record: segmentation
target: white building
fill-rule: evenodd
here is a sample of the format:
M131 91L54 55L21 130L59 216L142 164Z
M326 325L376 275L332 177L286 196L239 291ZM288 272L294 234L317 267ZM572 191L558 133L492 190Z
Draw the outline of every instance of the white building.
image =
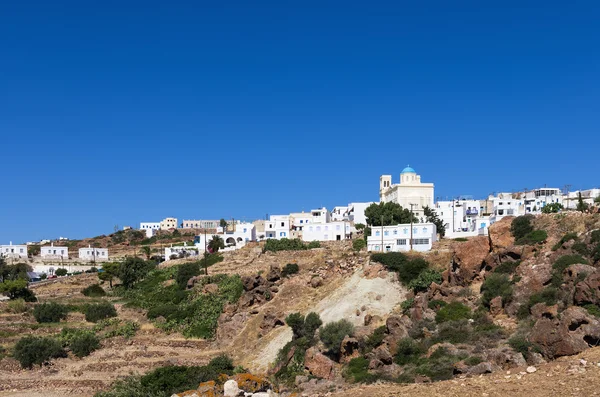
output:
M109 258L108 249L104 248L95 248L90 245L86 248L79 248L78 253L79 259L89 261L97 261L95 262L107 261Z
M350 222L344 221L339 222L319 223L312 223L304 227L302 236L302 240L306 242L317 241L339 241L351 238L351 234L354 229L351 227Z
M177 229L178 225L177 220L177 218L164 218L160 223L160 230L166 230Z
M41 257L44 259L69 259L68 251L68 247L62 246L54 246L52 242L51 245L47 246L41 247Z
M404 208L410 209L413 203L413 213L419 218L423 216L423 209L426 205L433 209L434 201L434 183L422 183L421 178L412 167L406 166L400 175L400 184L392 184L392 175L382 175L380 178L380 201L384 203L389 202L393 202L399 204Z
M220 237L224 240L225 248L223 251L229 251L238 249L244 247L249 242L257 240L256 231L256 226L251 223L238 223L234 225L234 230L229 232L216 234L200 234L196 236L194 241L195 245L200 252L204 252L205 248L215 235Z
M27 245L12 245L12 241L7 245L0 245L0 256L7 258L28 258Z
M392 252L407 251L411 250L411 224L400 224L395 226L373 227L371 234L367 239L367 247L369 251L378 252ZM431 223L417 223L412 225L412 249L416 251L427 251L431 250L433 242L437 241L437 233L436 226Z
M220 225L220 220L182 220L183 228L208 229L217 229ZM227 221L228 227L232 225L232 221Z
M373 202L355 202L348 205L349 210L348 211L349 220L355 224L361 224L366 225L367 223L365 213L366 208L375 203Z
M265 238L268 239L270 238L275 239L290 238L290 215L271 215L268 221L265 222Z
M373 227L371 234L367 239L367 250L375 252L387 252L410 251L411 247L411 225L409 223L393 226ZM434 243L437 239L437 231L433 223L414 223L412 226L412 249L415 251L429 251Z
M594 189L581 190L569 192L563 196L563 204L565 208L570 209L576 209L579 202L579 193L581 193L582 198L584 202L590 206L596 204L595 201L597 197L600 197L600 188L592 188Z
M349 206L337 206L332 209L331 214L330 216L332 221L349 221Z
M149 238L153 236L159 230L160 230L161 223L159 222L143 222L141 223L140 224L140 230L145 231L147 238Z
M546 205L553 203L563 204L563 196L560 189L556 188L542 188L520 193L516 195L519 199L520 203L524 208L520 208L520 214L527 213L540 213Z
M173 259L186 257L195 256L199 256L199 248L193 244L188 246L185 242L183 246L175 246L171 245L170 247L165 247L165 260ZM202 247L202 253L204 250Z

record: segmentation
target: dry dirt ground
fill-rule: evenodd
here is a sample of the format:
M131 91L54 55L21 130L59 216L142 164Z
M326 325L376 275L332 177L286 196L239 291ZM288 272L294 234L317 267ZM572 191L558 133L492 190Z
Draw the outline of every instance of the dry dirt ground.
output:
M331 395L335 397L349 396L358 397L390 397L394 396L429 397L500 397L519 396L534 397L567 396L600 396L600 347L589 350L576 356L564 357L552 362L536 367L536 372L530 374L526 372L526 368L516 368L509 371L501 371L490 375L451 380L429 384L412 384L408 385L382 384L356 387Z

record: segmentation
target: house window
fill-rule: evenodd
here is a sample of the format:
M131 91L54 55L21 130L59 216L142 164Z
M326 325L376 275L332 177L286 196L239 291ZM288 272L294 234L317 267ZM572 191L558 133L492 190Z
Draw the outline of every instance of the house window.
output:
M328 240L328 236L326 233L324 236L324 240Z
M423 227L422 231L425 235L428 231L427 227Z
M397 241L397 245L401 245L403 246L407 245L407 240L405 239L398 239Z
M375 234L375 236L380 236L380 231L376 231Z
M416 245L425 245L429 244L429 239L413 239L413 244Z
M393 233L395 235L399 234L398 233L398 230L394 230Z
M247 228L244 228L243 231L243 233L246 233L247 232Z
M384 235L387 236L389 235L389 231L384 231Z
M313 227L311 225L309 228L309 231L313 231Z
M283 222L281 222L281 227L284 227L285 223Z
M341 229L340 225L336 225L336 230L341 230Z
M285 237L286 235L286 233L284 232L280 232L280 237Z
M301 221L298 223L303 224L303 220L299 220Z
M406 228L404 228L403 232L405 235L408 234L408 229Z

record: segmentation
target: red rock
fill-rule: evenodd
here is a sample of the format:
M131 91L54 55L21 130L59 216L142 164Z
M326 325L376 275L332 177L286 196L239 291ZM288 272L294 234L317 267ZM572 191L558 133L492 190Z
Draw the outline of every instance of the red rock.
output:
M306 351L305 358L305 366L309 371L313 375L320 378L327 379L334 379L334 362L330 359L321 353L319 351L316 347L311 347Z

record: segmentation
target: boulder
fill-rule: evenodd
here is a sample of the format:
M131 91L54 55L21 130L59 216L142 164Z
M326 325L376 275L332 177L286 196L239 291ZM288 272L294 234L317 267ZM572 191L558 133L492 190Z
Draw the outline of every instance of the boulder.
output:
M323 278L319 276L316 276L311 279L310 284L312 288L317 288L323 285Z
M491 363L489 362L483 362L471 367L466 372L472 375L478 375L485 374L493 372L493 367Z
M576 304L580 305L589 304L600 304L600 272L595 272L587 275L584 280L576 284L574 296L574 300ZM571 271L571 266L567 271L567 272ZM580 274L584 274L582 271Z
M267 281L271 282L275 282L281 279L281 270L279 267L275 266L271 266L268 273L265 275Z
M521 353L516 352L510 348L506 347L504 348L499 348L489 349L485 351L485 354L487 361L502 368L522 367L528 365Z
M202 294L214 294L218 293L219 288L217 284L210 283L212 284L206 284L203 288Z
M224 397L237 397L240 393L241 390L239 389L238 384L236 381L231 379L231 380L226 381L224 385Z
M253 290L256 286L258 286L257 278L252 276L244 276L246 277L242 277L242 283L245 291L249 291Z
M251 292L245 292L240 298L238 302L238 306L241 308L247 308L253 305L255 300L254 298L254 294Z
M503 303L501 296L497 296L490 301L490 313L492 316L496 316L502 313Z
M572 307L568 308L562 312L560 318L549 318L543 317L537 320L529 336L530 341L539 345L545 357L552 358L568 355L573 355L581 352L589 347L596 346L600 343L600 322L594 317L588 314L586 310L580 307Z
M237 382L238 387L246 392L255 393L268 391L271 387L270 382L266 378L248 373L243 373L237 374L232 379Z
M319 378L328 379L334 379L334 362L330 359L324 355L315 347L311 347L306 351L304 364L311 374Z
M453 258L453 269L460 283L465 284L475 279L480 273L485 266L485 260L490 250L490 240L485 236L477 236L465 242L456 245Z
M584 264L573 264L568 267L565 271L563 278L566 282L571 283L574 285L584 280L591 275L596 272L596 268L592 266Z
M512 221L515 217L508 216L493 224L488 228L489 234L489 239L491 243L491 249L495 251L512 246L515 240L510 231Z
M538 303L531 307L530 311L534 319L539 319L543 317L551 319L556 318L558 314L558 306L556 305L548 306L543 303Z
M378 347L373 351L376 360L377 360L387 365L392 364L393 360L393 357L389 351L386 346L382 345Z
M360 356L359 348L359 344L358 340L352 337L345 336L341 344L340 357L340 362L344 363L348 362L352 359Z
M399 317L401 316L397 316L391 315L393 316L389 316L386 322L387 333L399 339L404 338L408 336L408 330L411 324L410 320L405 316Z

